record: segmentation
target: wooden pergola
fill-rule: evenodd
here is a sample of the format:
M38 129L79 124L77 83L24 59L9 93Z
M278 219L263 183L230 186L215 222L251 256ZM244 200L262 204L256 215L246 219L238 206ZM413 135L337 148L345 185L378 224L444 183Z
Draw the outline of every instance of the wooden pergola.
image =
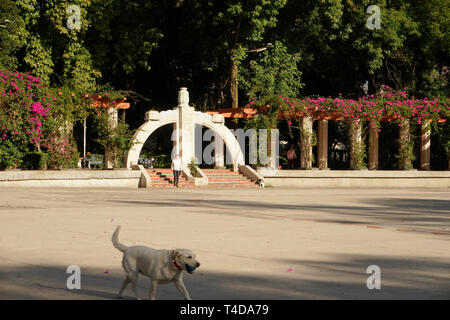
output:
M125 109L129 109L130 107L130 103L124 102L128 99L125 97L113 100L109 97L95 94L96 95L89 95L85 94L83 98L89 98L93 100L93 106L100 108L104 108Z
M300 125L303 130L309 133L309 137L301 137L302 153L300 156L300 169L312 169L312 145L310 137L313 131L313 121L318 121L318 139L317 143L318 161L318 169L328 169L328 121L342 121L349 120L343 114L335 112L330 114L329 112L315 111L311 113L299 112L292 112L287 114L284 112L279 112L278 119L284 119L291 118L300 119ZM420 155L420 170L430 170L431 142L431 120L421 122ZM264 113L269 107L269 105L259 107L227 108L207 111L206 114L221 114L224 118L245 119L249 119L259 113ZM378 161L379 145L379 133L378 129L370 127L369 135L368 158L368 169L373 170L377 170L379 165ZM361 133L362 125L361 121L350 121L350 135L351 139L350 148L350 169L355 169L354 155L356 151L355 145L361 144L362 140ZM410 121L406 118L399 128L400 139L410 140ZM384 116L379 120L385 122L390 122L395 121L393 117ZM407 163L400 162L399 165L400 169L407 168ZM440 118L437 122L445 122L446 118ZM405 147L401 145L399 152Z
M86 94L82 97L86 99L89 98L93 101L93 106L97 108L104 108L108 109L109 125L113 128L117 126L118 120L118 110L120 109L125 110L130 108L130 103L124 101L128 98L124 97L117 99L112 99L109 97L96 94L92 95ZM105 168L113 168L114 156L113 152L109 148L105 148ZM86 156L86 118L84 121L83 152L83 158L87 157Z

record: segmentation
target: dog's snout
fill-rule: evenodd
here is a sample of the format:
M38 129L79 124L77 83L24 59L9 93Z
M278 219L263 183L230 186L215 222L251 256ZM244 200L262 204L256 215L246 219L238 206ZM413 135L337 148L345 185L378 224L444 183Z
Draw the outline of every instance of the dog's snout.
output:
M198 261L196 267L198 268L200 265L200 263Z

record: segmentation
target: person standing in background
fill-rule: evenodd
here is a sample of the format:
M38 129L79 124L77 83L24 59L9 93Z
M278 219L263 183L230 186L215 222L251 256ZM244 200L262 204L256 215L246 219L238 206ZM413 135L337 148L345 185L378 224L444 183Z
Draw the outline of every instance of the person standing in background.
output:
M292 146L291 146L287 153L287 157L292 169L294 168L294 159L297 158L295 151Z
M181 172L181 159L179 155L177 153L171 163L171 169L173 170L174 180L174 186L178 187L179 180L179 176Z

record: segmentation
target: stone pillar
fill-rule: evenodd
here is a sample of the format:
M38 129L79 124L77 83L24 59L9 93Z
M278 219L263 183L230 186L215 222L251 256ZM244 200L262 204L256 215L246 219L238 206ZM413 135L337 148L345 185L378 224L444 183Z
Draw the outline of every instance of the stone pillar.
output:
M318 153L318 168L321 169L327 169L328 151L328 120L319 120L318 125L318 149L317 147Z
M179 91L178 98L178 106L173 109L178 110L178 130L179 134L177 136L179 148L178 152L181 157L182 163L186 165L191 162L191 158L195 156L195 125L193 119L194 108L189 106L189 94L186 88L182 87Z
M411 138L410 135L410 123L407 118L400 123L399 132L399 170L407 170L412 169L411 151L409 143Z
M220 135L218 135L215 131L214 134L214 144L215 150L214 148L215 156L215 168L223 168L225 167L224 160L224 142Z
M115 166L116 162L116 157L115 150L112 149L114 148L105 147L104 164L106 169L107 168L112 168ZM118 110L114 108L110 107L107 112L108 112L108 125L110 130L115 130L113 129L117 128L118 122Z
M312 169L312 147L313 121L312 117L309 115L302 117L300 122L301 134L301 141L300 164L300 169Z
M179 148L177 148L179 138L178 137L177 133L178 125L177 123L173 123L173 128L172 135L171 140L172 138L172 146L173 146L171 154L171 160L174 158L177 153L179 153Z
M420 166L421 170L430 170L430 166L431 144L431 129L430 122L426 121L425 121L421 123L421 145L420 162Z
M361 163L360 154L362 151L363 146L362 143L362 123L359 121L355 122L354 120L350 120L350 130L349 134L350 140L350 169L357 170L362 168L363 164Z
M379 135L378 128L376 128L370 127L369 132L369 150L368 169L371 170L376 170L378 169L379 161Z

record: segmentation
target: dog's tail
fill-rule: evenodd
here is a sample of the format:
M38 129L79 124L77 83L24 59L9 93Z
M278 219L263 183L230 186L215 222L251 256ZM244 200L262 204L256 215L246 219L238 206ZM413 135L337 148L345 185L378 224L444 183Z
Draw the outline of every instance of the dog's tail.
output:
M115 231L112 236L112 240L113 246L119 250L119 251L124 252L128 247L123 244L119 242L118 236L121 228L121 226L117 226L116 230Z

